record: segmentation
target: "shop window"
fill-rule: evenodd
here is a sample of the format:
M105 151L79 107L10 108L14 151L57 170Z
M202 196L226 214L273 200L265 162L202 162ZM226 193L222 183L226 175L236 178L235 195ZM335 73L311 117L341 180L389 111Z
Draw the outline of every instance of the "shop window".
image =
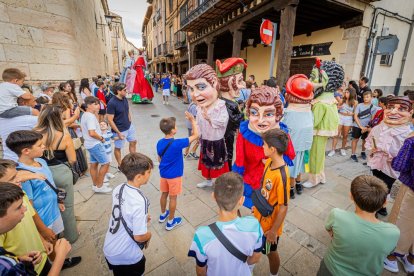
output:
M392 66L393 55L381 55L380 61L380 65L387 66Z

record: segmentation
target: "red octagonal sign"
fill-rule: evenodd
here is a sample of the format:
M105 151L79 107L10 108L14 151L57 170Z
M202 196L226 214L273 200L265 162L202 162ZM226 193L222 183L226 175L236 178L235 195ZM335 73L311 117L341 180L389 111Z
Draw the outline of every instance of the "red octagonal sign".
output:
M260 36L263 43L263 44L267 45L271 45L272 44L274 29L273 24L270 20L266 19L262 22L260 29Z

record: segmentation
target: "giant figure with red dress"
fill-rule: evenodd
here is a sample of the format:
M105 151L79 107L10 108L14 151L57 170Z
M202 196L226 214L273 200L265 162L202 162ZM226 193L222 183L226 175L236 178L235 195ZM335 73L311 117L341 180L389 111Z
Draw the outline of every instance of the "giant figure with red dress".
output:
M266 159L263 148L263 141L261 134L271 129L279 128L288 134L288 129L286 125L280 121L283 116L283 105L277 89L266 86L253 89L246 105L246 109L249 120L243 121L240 125L240 131L237 137L236 144L236 158L233 167L233 171L238 173L243 176L244 184L244 193L245 199L243 205L248 208L252 208L253 205L251 197L253 190L259 189L261 184L260 182L264 169L264 164ZM295 151L291 140L289 136L288 148L283 157L288 166L294 165L292 161L295 157Z
M147 66L144 53L143 51L139 51L139 55L133 67L136 72L134 85L133 90L132 103L150 103L154 96L151 85L145 77L144 72Z

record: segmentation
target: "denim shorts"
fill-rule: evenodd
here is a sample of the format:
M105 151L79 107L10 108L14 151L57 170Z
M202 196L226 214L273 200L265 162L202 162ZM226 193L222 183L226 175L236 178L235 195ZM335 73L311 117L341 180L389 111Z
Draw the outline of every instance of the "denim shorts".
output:
M129 129L125 131L123 131L120 133L126 137L122 140L116 140L114 141L114 145L116 149L122 149L126 141L130 142L134 142L137 140L135 134L135 128L133 124L131 124ZM118 134L115 134L115 137L118 137Z
M90 163L94 163L105 164L109 163L108 157L104 147L102 143L100 143L89 149L87 149L90 155Z

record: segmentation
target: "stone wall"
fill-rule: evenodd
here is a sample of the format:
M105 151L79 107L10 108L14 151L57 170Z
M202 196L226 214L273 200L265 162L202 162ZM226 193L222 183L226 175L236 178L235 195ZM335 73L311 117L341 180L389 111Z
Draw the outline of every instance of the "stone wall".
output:
M56 82L71 79L78 80L84 77L91 77L98 74L113 74L113 64L112 60L110 32L107 25L97 25L96 22L106 24L104 16L107 12L106 0L18 0L1 0L0 5L0 71L10 67L16 67L26 72L29 83L36 84L45 80Z

